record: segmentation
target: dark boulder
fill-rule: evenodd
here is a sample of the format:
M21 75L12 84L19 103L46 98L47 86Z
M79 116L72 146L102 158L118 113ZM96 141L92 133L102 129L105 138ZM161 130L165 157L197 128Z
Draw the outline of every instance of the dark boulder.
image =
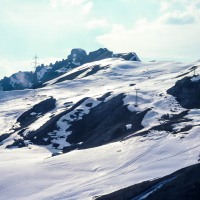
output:
M200 100L199 102L200 96L200 79L196 81L193 81L192 79L197 77L186 77L176 82L176 84L171 88L167 90L167 93L174 96L181 106L188 109L199 108L200 108Z

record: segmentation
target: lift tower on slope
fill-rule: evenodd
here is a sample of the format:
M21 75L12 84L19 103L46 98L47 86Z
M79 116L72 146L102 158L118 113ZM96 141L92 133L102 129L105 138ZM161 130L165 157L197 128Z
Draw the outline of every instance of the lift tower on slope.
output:
M138 107L138 91L141 89L136 88L134 89L136 93L135 100L135 105L133 106Z
M38 60L39 58L36 54L33 58L33 62L32 62L34 66L34 69L36 69L36 68L39 64Z
M39 65L38 59L40 58L36 55L33 57L33 62L32 63L34 66L33 67L34 68L34 73L36 71L37 66ZM35 89L33 89L33 96L35 97L37 95L35 94ZM36 77L35 77L37 81L37 74ZM35 86L33 85L33 86ZM33 87L34 88L34 87Z

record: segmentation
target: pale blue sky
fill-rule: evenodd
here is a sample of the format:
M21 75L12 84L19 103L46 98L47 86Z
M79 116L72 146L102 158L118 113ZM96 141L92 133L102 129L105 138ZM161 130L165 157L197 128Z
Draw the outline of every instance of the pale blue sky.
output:
M31 70L31 58L37 53L40 58L40 62L47 62L58 60L66 57L70 49L78 47L85 49L88 52L97 49L101 47L105 47L116 52L125 52L132 51L136 52L141 59L150 60L156 59L161 60L173 60L194 61L200 59L200 39L199 35L200 31L200 0L101 0L0 0L0 77L7 75L19 70Z

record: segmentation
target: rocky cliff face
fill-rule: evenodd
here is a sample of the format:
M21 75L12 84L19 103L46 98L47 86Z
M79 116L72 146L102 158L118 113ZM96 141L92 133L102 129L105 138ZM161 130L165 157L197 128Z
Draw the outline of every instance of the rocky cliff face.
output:
M200 108L200 100L199 102L200 96L200 76L195 76L191 77L186 77L176 82L176 84L171 88L167 90L167 93L173 95L182 107L189 109L196 108Z
M19 72L10 76L11 77L5 77L1 80L0 81L0 89L4 91L17 90L21 90L29 88L38 88L42 86L42 84L48 81L58 77L63 74L72 69L82 65L90 62L97 61L108 58L117 57L121 58L125 60L137 61L141 61L140 60L136 54L132 52L131 53L127 53L115 54L107 49L105 48L101 48L88 54L87 54L85 50L78 48L74 49L72 49L70 55L68 55L67 59L63 59L62 61L58 61L53 64L48 65L50 66L41 65L36 68L35 72Z

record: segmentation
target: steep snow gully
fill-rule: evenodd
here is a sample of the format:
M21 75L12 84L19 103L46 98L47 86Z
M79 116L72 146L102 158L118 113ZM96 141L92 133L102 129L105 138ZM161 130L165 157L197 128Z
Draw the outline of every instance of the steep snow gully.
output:
M101 49L88 54L83 50L74 48L67 59L50 66L39 66L34 76L29 73L23 75L24 79L32 77L31 82L22 87L17 79L18 75L14 75L1 81L2 88L9 91L0 91L0 162L0 199L19 200L58 200L65 199L69 200L110 199L133 199L190 199L194 200L199 199L200 183L199 167L200 155L200 116L199 103L200 89L199 63L161 62L141 62L135 53L121 54L114 54L106 49ZM194 75L191 66L196 66Z

